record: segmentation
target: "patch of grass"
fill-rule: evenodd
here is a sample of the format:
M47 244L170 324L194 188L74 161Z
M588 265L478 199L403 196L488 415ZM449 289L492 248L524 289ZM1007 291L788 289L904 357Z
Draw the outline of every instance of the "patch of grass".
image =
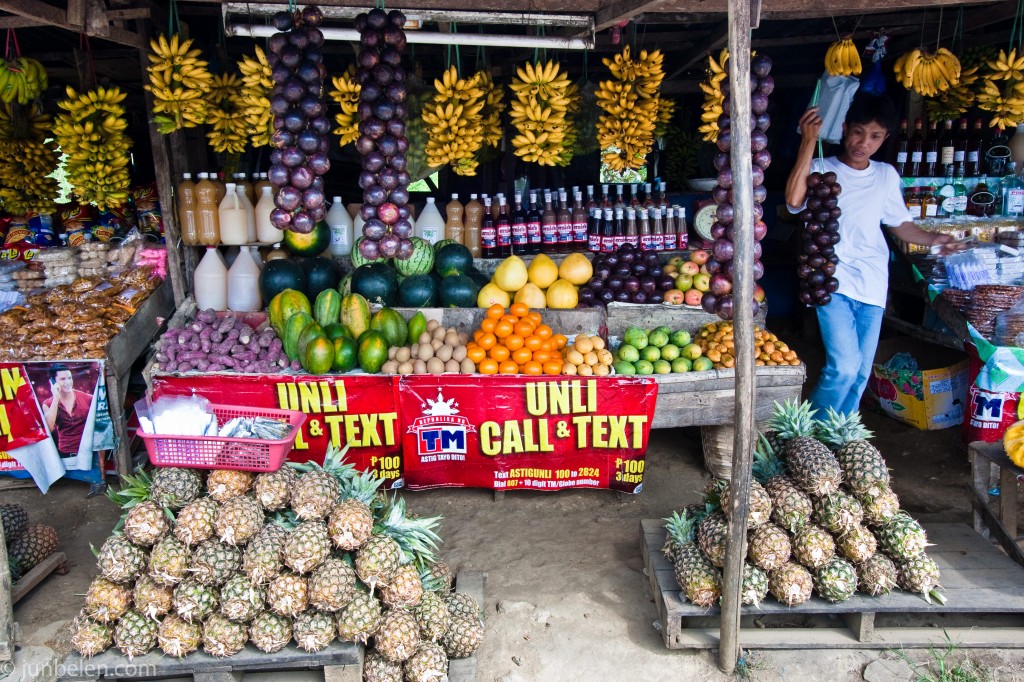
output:
M751 680L754 672L767 670L769 666L769 659L758 652L747 651L741 650L734 673L735 677L740 680Z
M941 649L929 646L927 659L922 663L915 663L903 648L890 651L909 666L914 676L915 682L989 682L993 679L990 671L974 662L962 649L958 644L950 639L948 633L944 633L947 645Z

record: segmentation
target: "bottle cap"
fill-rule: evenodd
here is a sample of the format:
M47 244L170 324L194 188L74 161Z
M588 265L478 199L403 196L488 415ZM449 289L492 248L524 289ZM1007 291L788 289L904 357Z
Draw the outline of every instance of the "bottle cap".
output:
M458 193L453 193L451 196L452 200L454 201L458 201L459 196Z
M227 182L226 185L226 190L228 191L232 191L236 186L237 185L233 182Z
M474 200L476 200L478 196L476 193L471 193L471 201Z
M435 202L435 198L433 197L427 197L426 201L430 204L434 204Z
M202 180L203 179L207 179L209 178L209 174L204 172L200 172L197 177Z
M191 179L192 176L191 173L185 172L187 173L183 173L183 179L187 180Z
M334 196L333 199L333 203L341 203L342 201L342 197L338 196Z

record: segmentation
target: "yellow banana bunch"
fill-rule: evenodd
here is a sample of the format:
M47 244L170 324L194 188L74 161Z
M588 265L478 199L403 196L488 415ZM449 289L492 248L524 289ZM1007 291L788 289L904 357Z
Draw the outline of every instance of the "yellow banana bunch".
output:
M48 76L42 64L34 59L23 57L18 57L11 59L0 59L0 101L7 103L17 102L22 105L27 105L38 97L48 86Z
M1018 56L1016 49L1012 49L1009 54L1001 50L996 58L989 61L987 65L991 72L988 78L993 81L998 80L1024 80L1024 51Z
M1018 421L1006 429L1003 438L1004 450L1011 461L1019 467L1024 467L1024 421Z
M162 34L150 42L153 54L148 55L151 64L147 68L150 82L144 88L153 94L154 119L160 132L166 134L182 128L194 127L205 123L209 107L206 96L214 80L208 69L208 63L201 59L201 49L191 49L192 40L181 40L176 33L169 39Z
M667 98L658 97L658 114L654 132L655 138L662 138L666 134L667 128L675 112L676 105L675 101Z
M127 200L130 181L129 168L129 152L132 142L124 133L127 127L123 102L125 95L120 89L100 87L80 94L68 86L66 99L59 102L58 106L66 112L57 116L52 132L59 147L66 157L65 174L80 202L94 204L101 210L119 207Z
M973 87L980 78L978 66L968 69L963 70L957 85L942 93L936 98L926 100L925 105L929 120L941 120L958 118L975 105L976 95Z
M247 124L242 98L242 80L235 74L221 74L214 77L207 95L209 107L206 122L209 126L206 135L210 145L217 153L241 153L245 151L247 140Z
M935 53L925 52L918 48L900 56L894 65L894 69L897 79L906 89L911 89L925 97L935 97L958 84L961 72L961 66L957 57L946 48L939 48Z
M662 66L664 57L660 50L649 52L643 49L635 60L631 57L630 46L626 47L612 59L606 58L602 60L613 76L613 80L601 81L596 94L597 103L604 112L597 121L597 134L603 162L616 172L643 167L654 142L654 133L658 118L660 85L664 77Z
M478 73L480 85L484 92L485 105L482 111L484 141L492 147L498 147L503 136L503 131L501 123L501 114L507 107L504 97L504 89L495 84L489 72L484 70Z
M409 141L407 156L407 171L413 180L419 180L432 174L437 169L427 163L426 150L428 140L421 114L422 109L432 101L431 92L425 91L418 93L411 92L407 95L408 113L406 135Z
M59 190L57 180L52 176L59 163L59 155L56 142L51 137L52 119L37 106L23 107L12 103L0 105L0 203L4 211L12 215L24 215L30 213L52 213Z
M569 130L569 111L573 103L570 97L570 80L557 61L550 60L545 63L526 63L518 67L510 85L513 95L510 105L510 117L517 134L511 139L515 154L527 162L545 166L553 166L566 163L567 132L574 136L574 131Z
M479 72L468 79L459 78L456 68L452 66L445 71L441 79L435 79L435 92L431 100L423 106L421 116L428 139L426 147L427 162L432 166L451 165L456 174L470 176L475 175L478 163L476 156L484 141L484 132L482 112L486 104L484 90L480 86Z
M564 167L569 165L578 148L577 141L580 133L577 118L583 106L583 95L579 85L571 82L564 93L568 100L563 135L562 150L555 164Z
M269 97L273 84L271 77L271 68L264 52L259 46L255 46L256 59L246 56L237 64L242 75L243 86L239 94L239 106L251 144L254 148L269 146L273 127L273 115L270 109Z
M826 51L825 60L825 68L830 76L856 76L862 73L862 62L858 51L851 37L846 36L841 39L832 43Z
M704 141L713 143L717 141L719 130L718 121L723 112L724 95L721 89L721 84L727 76L726 64L729 56L728 49L721 49L717 62L713 55L708 55L707 82L702 82L698 85L704 93L705 98L701 118L702 124L698 129Z
M336 126L333 133L340 136L339 144L343 147L355 141L359 136L358 126L359 120L357 113L361 87L355 80L355 66L351 64L343 74L332 78L334 89L329 92L330 97L341 107L341 111L335 115Z
M984 63L985 70L976 97L976 107L993 113L989 126L999 128L1011 128L1024 121L1024 53L1019 54L1015 48L1008 53L1000 50L997 56Z

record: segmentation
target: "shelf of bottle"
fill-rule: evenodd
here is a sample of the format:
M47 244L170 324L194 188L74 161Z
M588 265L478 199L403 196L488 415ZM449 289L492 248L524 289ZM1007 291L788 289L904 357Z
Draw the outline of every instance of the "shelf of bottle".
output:
M189 246L197 248L206 248L210 246L223 247L242 247L259 248L263 247L270 248L274 246L274 243L263 243L255 242L257 243L235 244L226 244L220 243L215 245L193 244L182 244L185 246Z

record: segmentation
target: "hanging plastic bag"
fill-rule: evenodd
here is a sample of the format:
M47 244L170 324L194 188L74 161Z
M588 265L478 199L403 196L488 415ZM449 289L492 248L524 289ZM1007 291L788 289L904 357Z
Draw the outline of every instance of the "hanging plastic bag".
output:
M830 76L827 72L823 72L819 84L819 94L818 99L819 115L823 121L820 137L823 141L837 144L841 142L843 133L843 124L850 105L861 83L858 78L850 76Z
M878 96L885 94L886 90L886 80L881 63L887 52L886 47L888 36L879 33L868 45L865 49L865 54L870 56L872 64L863 79L861 87L864 92Z

